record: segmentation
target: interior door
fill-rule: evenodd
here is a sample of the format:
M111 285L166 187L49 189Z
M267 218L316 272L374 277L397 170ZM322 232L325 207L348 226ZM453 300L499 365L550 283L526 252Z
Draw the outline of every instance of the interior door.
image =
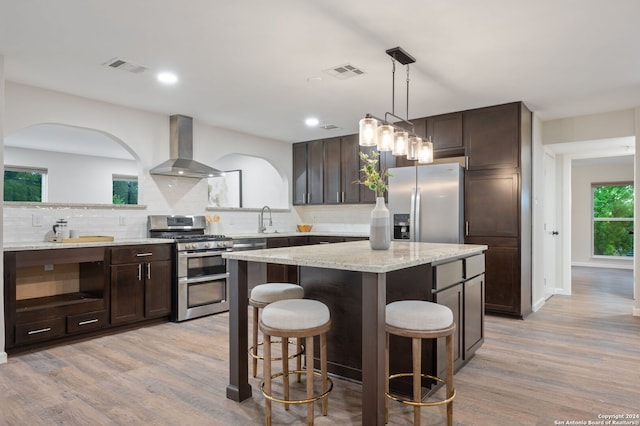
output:
M545 151L544 162L544 177L545 181L544 194L544 264L544 296L545 300L553 295L556 287L557 267L557 250L558 241L557 220L556 185L556 157L551 153Z

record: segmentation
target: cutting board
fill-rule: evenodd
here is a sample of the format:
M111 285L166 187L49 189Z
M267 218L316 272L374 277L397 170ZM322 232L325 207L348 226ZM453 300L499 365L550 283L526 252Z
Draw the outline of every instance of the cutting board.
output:
M80 237L68 238L62 239L62 243L76 243L97 242L110 242L114 241L114 236L78 236Z

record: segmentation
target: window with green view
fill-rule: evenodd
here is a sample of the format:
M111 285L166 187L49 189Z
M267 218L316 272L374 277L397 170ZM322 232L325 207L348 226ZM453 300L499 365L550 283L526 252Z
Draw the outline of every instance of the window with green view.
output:
M592 185L593 201L593 255L600 256L633 256L634 204L634 185L630 182L620 184L596 184Z
M130 204L134 205L138 204L138 184L137 177L133 176L119 176L113 175L113 185L112 204Z
M43 169L35 169L5 166L4 177L4 201L31 202L41 202L46 201L46 178L47 170Z

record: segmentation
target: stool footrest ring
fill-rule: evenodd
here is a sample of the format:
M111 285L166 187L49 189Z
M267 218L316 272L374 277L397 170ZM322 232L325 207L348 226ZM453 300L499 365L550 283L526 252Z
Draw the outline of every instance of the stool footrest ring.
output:
M435 401L419 402L405 398L399 397L395 395L385 392L385 396L388 398L401 403L412 406L436 406L446 404L450 402L456 397L456 392L454 388L452 395L448 398ZM389 376L389 380L391 380L402 377L413 377L413 373L400 373ZM446 382L442 379L435 376L425 374L421 374L421 377L431 379L442 383Z
M327 397L330 392L332 391L333 385L331 378L327 377L327 381L329 385L328 390L321 394L315 396L311 398L295 400L286 400L277 398L271 395L266 394L264 388L265 384L263 380L260 386L261 391L265 398L275 402L286 404L307 404ZM306 370L292 370L288 372L288 376L289 375L301 373L306 373ZM282 371L271 376L272 379L285 375ZM312 373L316 376L321 376L320 372L315 371Z
M298 352L288 356L288 359L292 359L302 355L305 353L305 346L301 344L301 350ZM248 354L251 358L258 359L264 359L262 355L253 354L253 345L248 350ZM270 342L272 344L281 343L281 340L275 340ZM272 358L272 361L277 361L282 360L282 357ZM289 341L288 344L291 345L296 345L296 343ZM264 345L264 342L259 342L258 347Z

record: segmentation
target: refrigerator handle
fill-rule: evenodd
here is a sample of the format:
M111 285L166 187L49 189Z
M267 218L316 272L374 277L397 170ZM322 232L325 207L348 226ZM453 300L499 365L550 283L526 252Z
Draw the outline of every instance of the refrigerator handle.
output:
M413 229L415 229L414 237L413 241L417 242L421 241L421 231L420 227L421 223L421 189L417 186L416 191L415 200Z
M409 238L410 236L410 241L416 241L415 238L416 236L415 231L416 229L415 224L416 214L415 216L416 198L416 188L411 188L410 214L409 221L410 233Z

